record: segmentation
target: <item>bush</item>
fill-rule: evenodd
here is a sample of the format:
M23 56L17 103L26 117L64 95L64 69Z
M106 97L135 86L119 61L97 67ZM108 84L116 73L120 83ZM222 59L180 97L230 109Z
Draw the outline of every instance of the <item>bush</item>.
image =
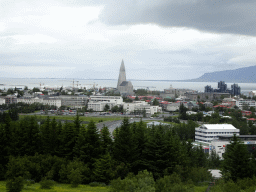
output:
M82 175L80 170L78 169L72 169L70 175L68 175L68 179L70 180L71 186L73 188L78 187L79 183L80 185L82 181Z
M34 180L27 179L25 182L26 185L29 186L36 183L35 182Z
M40 188L43 189L50 189L54 186L55 182L53 180L49 180L43 179L44 180L40 181Z
M18 192L22 191L22 190L24 187L24 181L23 177L19 176L20 177L14 177L14 178L7 181L6 186L7 192Z
M97 186L102 187L106 186L106 184L105 183L97 182L92 182L88 184L92 187L99 187Z
M129 174L126 178L122 180L119 178L115 180L111 181L111 192L123 192L128 191L135 192L143 192L145 191L150 192L154 192L155 190L155 182L153 178L153 175L146 170L138 173L138 175L134 176L133 174Z

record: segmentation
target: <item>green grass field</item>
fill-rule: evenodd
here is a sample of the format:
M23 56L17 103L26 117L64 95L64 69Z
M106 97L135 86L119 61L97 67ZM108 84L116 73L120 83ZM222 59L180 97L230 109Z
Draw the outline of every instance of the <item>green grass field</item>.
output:
M72 188L71 189L70 184L56 184L53 189L40 189L40 187L39 183L35 183L37 184L33 184L30 186L25 186L25 188L21 191L24 192L63 192L109 192L109 188L107 187L91 187L88 185L80 185L76 188ZM208 186L195 186L194 189L195 192L205 192ZM5 188L6 182L4 181L0 181L0 192L6 192L6 186Z
M81 121L88 121L88 122L92 120L93 121L97 123L98 122L101 120L104 121L110 121L121 120L125 117L109 117L105 116L99 117L89 117L81 116L79 117ZM49 116L51 120L52 119L55 118L57 120L74 120L75 118L75 116ZM47 117L47 115L34 115L39 119L46 119ZM20 115L20 119L24 118L29 115Z
M70 184L56 184L53 189L40 189L40 184L38 183L34 184L30 185L32 186L25 186L25 188L21 191L24 192L35 192L33 191L42 192L109 192L109 191L108 187L91 187L88 185L80 185L76 188L72 188L71 189ZM6 192L6 186L5 188L6 182L2 181L0 181L0 182L0 192Z

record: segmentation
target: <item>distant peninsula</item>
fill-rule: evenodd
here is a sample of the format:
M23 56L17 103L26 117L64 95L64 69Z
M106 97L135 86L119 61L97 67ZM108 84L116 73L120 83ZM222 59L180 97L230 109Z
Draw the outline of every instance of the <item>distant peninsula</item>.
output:
M251 67L246 67L233 70L218 71L216 72L206 73L200 77L195 79L184 80L184 81L191 82L215 82L224 81L228 83L256 83L256 66L249 66Z

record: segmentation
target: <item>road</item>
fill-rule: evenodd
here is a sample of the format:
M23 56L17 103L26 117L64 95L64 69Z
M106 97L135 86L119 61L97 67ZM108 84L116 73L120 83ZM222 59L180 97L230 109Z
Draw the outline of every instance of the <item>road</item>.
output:
M109 128L110 133L112 134L115 128L120 127L122 123L122 120L118 120L116 121L108 121L102 122L97 124L97 128L100 130L102 129L104 125ZM139 122L141 120L138 118L131 118L133 119L129 119L130 124L131 123L135 122Z

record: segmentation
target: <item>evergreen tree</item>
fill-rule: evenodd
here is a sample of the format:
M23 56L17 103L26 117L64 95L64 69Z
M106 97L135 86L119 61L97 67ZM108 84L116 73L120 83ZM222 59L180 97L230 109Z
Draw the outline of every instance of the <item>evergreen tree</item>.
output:
M92 121L91 120L87 127L87 130L85 140L85 148L84 159L86 163L88 163L89 168L91 169L96 160L97 159L101 156L102 152L101 148L101 144L99 134L96 126L94 122Z
M250 165L250 156L249 154L246 146L240 142L239 138L238 138L235 134L231 140L231 144L227 145L226 153L222 156L224 156L222 173L225 179L233 179L231 180L235 181L238 179L242 179L247 177L251 177L253 173L252 172Z
M80 160L85 161L86 159L86 146L87 148L86 143L86 129L83 127L81 127L75 144L74 150L73 153L74 151L74 156L78 158L80 158Z
M105 124L101 130L100 135L100 139L102 144L101 144L102 146L103 154L106 154L110 152L112 148L112 145L113 141L112 143L111 133L109 131L108 127L106 127Z
M58 152L58 156L67 158L68 159L73 159L75 143L76 143L76 137L73 124L66 121L64 126L62 130L61 131L59 139L60 144L59 145Z
M97 159L95 163L94 162L93 176L95 181L107 183L107 184L113 179L115 175L114 170L114 166L113 161L109 153L108 153L104 155L103 154L102 158Z
M140 171L142 171L146 169L144 160L143 151L145 150L146 138L146 124L142 122L142 120L137 124L134 122L132 126L133 130L133 140L135 145L134 160L132 167L133 172L136 174Z
M42 146L42 150L43 154L51 154L52 152L52 146L51 141L52 143L50 122L49 115L46 120L42 126L41 127L41 136Z
M122 162L129 165L129 166L133 163L134 157L134 151L135 145L134 147L133 137L129 122L128 118L124 118L124 119L121 126L116 133L113 149L113 155L114 159L118 161L120 163Z
M81 120L79 118L78 111L76 115L76 116L73 122L74 124L75 134L78 136L81 125Z

